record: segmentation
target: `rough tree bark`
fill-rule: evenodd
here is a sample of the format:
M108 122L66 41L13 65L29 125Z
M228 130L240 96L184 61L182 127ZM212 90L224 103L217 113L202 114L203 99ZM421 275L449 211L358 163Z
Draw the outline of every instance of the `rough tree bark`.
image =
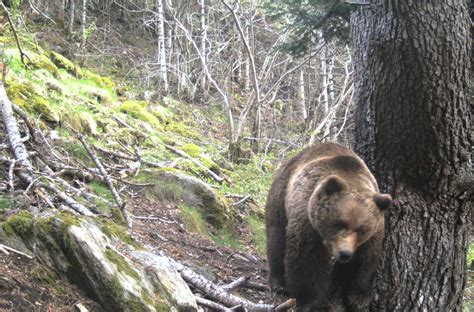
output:
M392 193L396 205L387 213L385 251L375 282L373 298L368 306L358 306L359 311L461 311L463 292L466 280L466 253L471 210L472 190L467 188L465 181L471 183L469 155L472 141L469 132L471 118L470 105L467 99L467 86L469 71L469 23L465 0L441 1L413 1L373 0L372 4L361 7L352 14L353 51L356 86L356 151L363 156L375 173L383 192Z

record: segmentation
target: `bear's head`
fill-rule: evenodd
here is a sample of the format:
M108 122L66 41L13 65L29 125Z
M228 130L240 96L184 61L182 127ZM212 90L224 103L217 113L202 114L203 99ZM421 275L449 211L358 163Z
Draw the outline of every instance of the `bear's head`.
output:
M319 233L330 254L338 261L342 263L349 262L359 246L366 242L375 235L382 236L384 227L384 211L392 205L392 199L390 195L386 194L381 194L374 191L352 191L348 184L343 178L335 175L331 175L320 182L311 196L308 206L309 219L312 225Z

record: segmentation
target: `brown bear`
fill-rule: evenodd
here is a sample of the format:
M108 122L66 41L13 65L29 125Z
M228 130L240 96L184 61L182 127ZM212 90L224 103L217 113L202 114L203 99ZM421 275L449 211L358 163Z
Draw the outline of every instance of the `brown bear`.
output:
M306 148L283 165L276 174L266 202L265 217L267 240L267 256L269 264L269 282L274 292L286 292L297 299L297 311L328 311L335 295L340 297L336 301L349 305L347 298L359 297L367 298L371 290L372 278L379 261L384 233L384 210L391 206L392 200L389 194L380 194L377 182L363 161L351 150L335 143L325 143Z

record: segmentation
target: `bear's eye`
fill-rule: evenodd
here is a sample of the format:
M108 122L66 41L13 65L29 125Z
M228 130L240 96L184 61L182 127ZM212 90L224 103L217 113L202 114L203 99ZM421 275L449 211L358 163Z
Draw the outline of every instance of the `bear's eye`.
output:
M363 236L367 231L368 230L364 228L360 228L356 231L359 236Z
M347 228L348 226L346 222L342 221L336 221L338 222L334 222L332 226L335 230L342 230Z

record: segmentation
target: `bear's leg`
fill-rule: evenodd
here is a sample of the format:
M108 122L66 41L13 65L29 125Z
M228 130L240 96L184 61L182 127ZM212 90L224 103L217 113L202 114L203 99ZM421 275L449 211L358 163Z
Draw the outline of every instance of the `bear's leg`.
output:
M381 248L381 239L373 239L360 246L353 260L347 264L345 270L348 272L339 272L339 279L342 279L342 275L351 281L341 282L341 285L346 285L343 291L343 298L345 305L347 311L364 311L369 301L372 294L374 276L379 262L379 251Z
M286 293L285 289L284 278L285 273L284 264L286 241L286 217L284 207L272 207L272 213L269 212L267 207L266 222L267 248L267 258L269 266L269 281L272 291L278 294L282 294Z
M287 230L287 245L285 261L285 276L286 288L290 295L296 297L298 311L328 311L329 303L328 293L330 281L329 276L329 258L325 249L321 242L316 239L305 239L301 240L303 235L295 235L295 231L305 231L300 227L293 227L289 226Z

